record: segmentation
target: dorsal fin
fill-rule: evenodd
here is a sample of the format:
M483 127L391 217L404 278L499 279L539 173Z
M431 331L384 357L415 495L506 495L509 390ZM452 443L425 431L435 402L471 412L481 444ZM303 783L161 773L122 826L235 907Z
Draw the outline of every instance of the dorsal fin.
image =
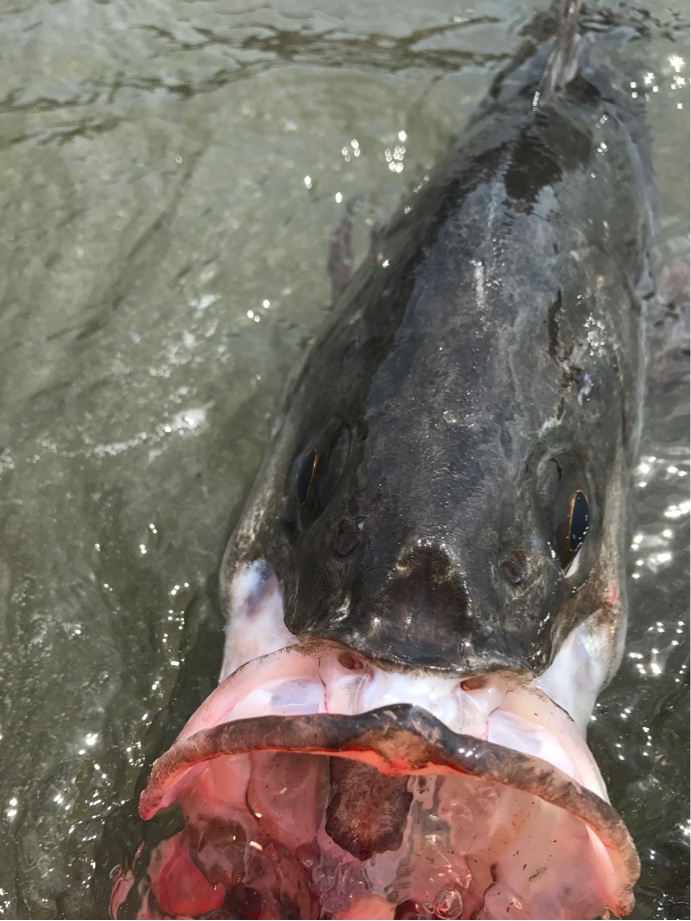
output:
M583 0L565 0L564 8L560 20L560 25L555 37L554 43L547 59L536 90L533 102L533 108L537 107L542 99L559 90L574 77L577 69L580 40L578 24L580 11L583 5Z

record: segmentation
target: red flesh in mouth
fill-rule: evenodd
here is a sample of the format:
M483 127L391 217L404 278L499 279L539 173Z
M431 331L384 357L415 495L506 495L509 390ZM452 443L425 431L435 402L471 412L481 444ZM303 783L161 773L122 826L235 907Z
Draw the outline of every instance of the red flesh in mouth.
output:
M639 862L624 824L606 800L603 783L583 738L566 712L524 679L498 674L473 682L469 691L451 679L388 673L346 655L337 646L292 646L253 660L225 680L192 718L173 747L157 761L139 807L145 820L177 801L185 818L184 829L144 852L116 878L111 903L113 917L133 909L139 918L592 918L610 912L629 913Z

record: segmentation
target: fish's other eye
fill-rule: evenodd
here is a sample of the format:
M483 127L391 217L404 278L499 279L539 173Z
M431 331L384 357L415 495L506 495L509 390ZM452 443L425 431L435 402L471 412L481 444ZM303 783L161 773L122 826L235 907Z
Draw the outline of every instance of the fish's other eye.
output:
M584 545L593 542L593 533L597 531L598 509L585 460L577 452L565 451L550 457L540 468L537 480L538 491L545 516L544 520L554 555L566 577L573 578L579 571L579 581L586 577L595 559L594 552L584 550Z
M563 569L566 570L570 566L584 542L589 529L590 519L590 508L587 496L583 489L578 488L571 494L566 512L556 523L555 532L555 549Z
M304 457L299 469L296 487L299 501L302 506L306 504L316 479L319 462L319 454L316 448L307 453Z
M342 478L348 456L350 443L350 432L345 425L330 427L317 438L313 439L308 450L301 452L292 467L292 473L288 483L284 519L286 524L304 530L308 527L319 517L333 497Z

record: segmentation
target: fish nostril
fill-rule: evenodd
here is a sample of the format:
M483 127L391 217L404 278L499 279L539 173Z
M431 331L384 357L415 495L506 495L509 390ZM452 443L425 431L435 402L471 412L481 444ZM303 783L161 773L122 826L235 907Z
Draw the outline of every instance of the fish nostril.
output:
M519 585L522 581L523 573L525 562L525 555L520 551L513 551L510 559L506 559L501 562L500 568L507 581L513 585Z
M342 667L348 670L355 671L361 669L361 665L355 657L349 653L341 653L338 658L338 660Z
M462 680L460 684L461 689L467 692L483 689L486 685L488 680L487 676L475 676L470 678Z

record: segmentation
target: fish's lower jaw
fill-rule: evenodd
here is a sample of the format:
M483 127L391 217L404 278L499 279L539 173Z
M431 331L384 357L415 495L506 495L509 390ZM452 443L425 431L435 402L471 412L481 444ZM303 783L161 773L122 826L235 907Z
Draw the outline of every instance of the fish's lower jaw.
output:
M384 672L335 645L312 643L280 649L247 663L223 682L194 715L173 747L156 762L139 808L146 820L176 803L182 811L180 830L141 854L135 865L122 873L114 886L112 912L116 918L123 903L138 902L137 918L585 918L630 912L639 863L624 825L605 798L604 785L581 734L565 711L527 681L498 673L470 683L466 691L456 679Z

